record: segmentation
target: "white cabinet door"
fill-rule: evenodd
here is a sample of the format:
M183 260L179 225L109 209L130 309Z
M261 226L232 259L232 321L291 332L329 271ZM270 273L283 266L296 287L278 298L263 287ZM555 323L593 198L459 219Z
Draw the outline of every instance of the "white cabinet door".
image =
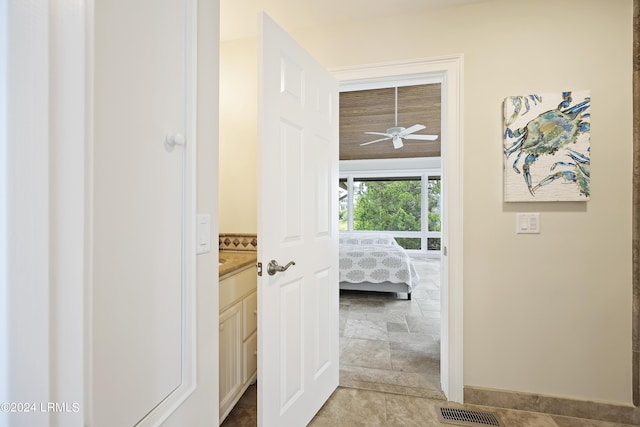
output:
M226 416L235 400L236 395L243 384L242 371L242 302L238 303L221 313L219 321L219 383L220 411L221 417Z
M163 144L167 136L186 133L186 45L188 0L110 0L94 2L94 92L93 129L94 133L92 199L93 224L91 315L91 383L92 426L135 426L182 385L183 301L183 253L184 147L179 146L169 153Z
M269 18L264 14L261 19L259 130L260 169L259 173L258 258L264 268L258 279L258 426L305 426L338 385L338 246L337 242L338 122L338 86L336 80ZM282 266L294 261L287 271L269 275L267 265L272 259Z

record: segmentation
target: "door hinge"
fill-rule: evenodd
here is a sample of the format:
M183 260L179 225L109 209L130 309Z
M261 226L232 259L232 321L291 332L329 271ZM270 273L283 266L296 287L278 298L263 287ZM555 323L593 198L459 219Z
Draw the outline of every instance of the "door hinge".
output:
M257 268L257 272L258 276L262 277L262 263L260 262L258 262L256 266Z

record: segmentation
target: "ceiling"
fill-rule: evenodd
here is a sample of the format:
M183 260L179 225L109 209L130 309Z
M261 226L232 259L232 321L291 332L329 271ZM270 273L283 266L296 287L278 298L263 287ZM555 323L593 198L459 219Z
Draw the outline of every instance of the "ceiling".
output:
M266 11L284 30L292 32L347 24L351 22L364 21L420 13L431 10L456 7L490 0L280 0L220 0L221 30L221 41L255 37L257 32L259 12ZM440 156L440 138L433 142L413 140L406 141L402 149L394 150L390 141L385 141L362 147L361 143L373 140L364 131L383 132L394 124L394 88L341 93L340 132L340 159L349 159L416 157ZM412 91L407 88L399 88L398 124L406 128L414 124L422 124L428 127L417 134L440 134L440 84L434 85L424 85Z
M261 11L265 11L281 26L288 31L339 25L351 22L387 18L385 17L419 13L430 10L454 7L472 3L477 3L489 0L334 0L220 0L221 26L221 40L224 41L255 36L257 32L257 16Z
M394 149L392 141L388 140L364 146L360 144L381 138L383 136L369 135L364 132L384 132L395 124L395 87L340 93L340 156L340 160L379 159L390 158L429 157L441 156L441 83L398 87L398 103L397 125L407 128L415 124L426 125L425 129L414 133L438 135L438 139L434 141L416 140L404 140L402 148Z

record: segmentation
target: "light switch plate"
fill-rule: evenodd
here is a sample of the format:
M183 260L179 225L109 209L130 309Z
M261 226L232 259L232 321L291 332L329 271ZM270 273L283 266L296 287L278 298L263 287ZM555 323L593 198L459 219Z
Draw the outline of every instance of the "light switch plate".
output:
M516 213L516 234L540 234L540 213Z
M211 248L211 215L207 214L198 214L197 217L197 229L196 254L201 254L205 253L210 252Z

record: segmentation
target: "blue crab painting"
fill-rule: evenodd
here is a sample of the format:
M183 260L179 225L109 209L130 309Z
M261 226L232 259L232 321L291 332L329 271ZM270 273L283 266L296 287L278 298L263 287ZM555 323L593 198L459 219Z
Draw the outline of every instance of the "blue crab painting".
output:
M504 106L504 143L503 148L505 163L505 201L586 201L590 195L590 113L591 99L588 91L576 92L567 91L559 94L538 94L505 98Z

